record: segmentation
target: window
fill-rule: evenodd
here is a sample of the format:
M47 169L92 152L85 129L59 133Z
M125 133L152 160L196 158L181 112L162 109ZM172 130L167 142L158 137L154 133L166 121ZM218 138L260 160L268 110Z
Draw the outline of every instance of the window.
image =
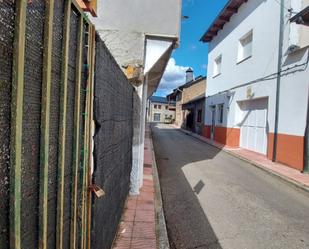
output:
M157 105L154 105L154 109L157 109Z
M253 36L253 32L252 30L245 35L239 40L238 51L238 63L252 56L252 46Z
M160 122L161 118L161 114L159 113L154 113L154 117L153 118L154 122Z
M161 109L162 106L160 105L158 105L158 109Z
M218 123L221 124L223 123L223 109L224 105L223 104L219 104L221 105L218 105Z
M222 59L222 55L218 56L214 61L214 68L213 77L217 76L217 75L221 74Z

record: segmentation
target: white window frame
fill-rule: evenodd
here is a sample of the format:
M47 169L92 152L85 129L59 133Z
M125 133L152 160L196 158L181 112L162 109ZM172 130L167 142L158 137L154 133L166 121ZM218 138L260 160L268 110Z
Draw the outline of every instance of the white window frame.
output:
M238 46L237 64L242 62L252 57L253 47L253 30L251 30L248 32L243 36L239 39Z
M221 74L222 68L222 54L221 54L215 58L214 63L213 73L213 77L215 77Z

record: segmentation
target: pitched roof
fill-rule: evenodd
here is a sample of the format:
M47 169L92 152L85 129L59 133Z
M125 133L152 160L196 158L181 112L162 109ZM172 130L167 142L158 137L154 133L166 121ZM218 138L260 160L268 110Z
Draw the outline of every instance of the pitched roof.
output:
M167 98L165 97L153 96L148 99L152 102L161 103L167 104L168 102Z
M225 23L229 22L230 18L237 12L240 6L244 3L248 1L249 0L229 0L228 2L205 33L204 34L200 40L200 41L205 42L210 42L217 35L218 31L222 29L225 24Z
M289 20L292 22L296 22L298 24L302 24L308 26L309 26L309 6L307 6L307 7L294 16Z
M170 99L174 97L178 94L178 92L182 91L185 88L187 88L193 85L198 83L203 80L205 80L208 78L205 76L201 76L201 75L199 76L195 79L182 85L177 88L174 89L173 92L168 95L167 94L167 98L171 98Z

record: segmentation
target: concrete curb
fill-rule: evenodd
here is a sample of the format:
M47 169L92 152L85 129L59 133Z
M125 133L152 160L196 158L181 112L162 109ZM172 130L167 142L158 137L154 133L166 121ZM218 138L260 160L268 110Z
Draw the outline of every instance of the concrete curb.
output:
M178 129L182 132L195 138L205 143L221 150L222 150L228 154L244 161L258 168L282 181L299 190L303 191L307 194L309 194L309 187L303 184L274 171L265 167L264 166L249 159L224 148L223 148L214 144L209 143L201 138L200 136L184 129L173 126L174 128Z
M159 249L170 249L170 247L167 232L165 219L162 200L161 191L158 173L155 157L153 142L152 137L152 131L150 126L150 140L152 155L153 161L152 165L153 173L153 177L155 189L155 207L156 225L157 247Z

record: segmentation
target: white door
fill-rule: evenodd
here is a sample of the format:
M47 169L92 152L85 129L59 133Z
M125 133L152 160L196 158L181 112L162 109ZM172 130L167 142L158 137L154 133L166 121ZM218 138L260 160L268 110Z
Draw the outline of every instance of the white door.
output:
M267 142L268 138L267 129L267 120L268 102L268 98L259 99L244 101L239 103L240 108L242 111L241 134L241 138L240 145L243 148L260 153L266 155L267 153Z

